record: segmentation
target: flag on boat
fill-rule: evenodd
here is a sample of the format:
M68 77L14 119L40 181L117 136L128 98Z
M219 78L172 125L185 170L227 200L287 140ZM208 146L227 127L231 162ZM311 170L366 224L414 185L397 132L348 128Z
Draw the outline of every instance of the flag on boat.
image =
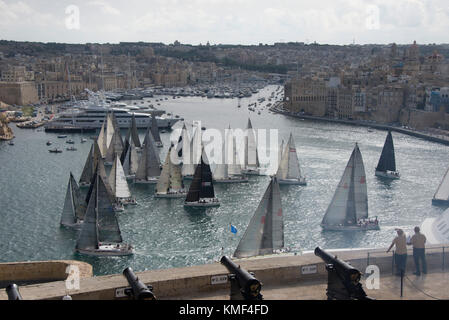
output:
M231 232L235 234L237 233L237 228L231 224Z

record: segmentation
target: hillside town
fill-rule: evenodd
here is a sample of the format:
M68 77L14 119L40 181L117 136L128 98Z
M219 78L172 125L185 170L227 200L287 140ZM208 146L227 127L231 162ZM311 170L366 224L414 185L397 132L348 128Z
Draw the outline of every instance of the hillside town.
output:
M421 45L416 43L405 45L328 45L297 43L283 43L251 45L192 45L182 44L177 41L168 45L159 43L78 44L36 43L7 41L0 41L0 101L7 105L18 107L37 104L47 104L85 98L88 90L94 92L100 90L121 92L137 88L163 88L210 87L223 84L232 85L240 89L248 82L269 80L285 85L283 110L287 112L335 119L362 120L388 124L398 123L411 128L441 130L449 130L449 63L448 59L449 45Z

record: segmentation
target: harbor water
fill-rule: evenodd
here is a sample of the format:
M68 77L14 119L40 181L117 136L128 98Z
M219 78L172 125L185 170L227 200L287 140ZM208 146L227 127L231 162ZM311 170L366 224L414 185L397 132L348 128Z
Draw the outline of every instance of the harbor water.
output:
M449 147L398 133L393 133L397 167L401 174L401 180L388 181L373 176L386 136L386 131L330 123L301 120L271 113L265 108L259 113L248 111L247 105L262 97L268 97L278 86L268 86L252 97L241 99L239 109L237 99L209 99L205 97L184 97L175 99L171 97L155 103L160 96L144 100L145 104L153 104L158 108L180 116L189 122L198 120L207 128L222 130L228 127L245 129L249 115L255 129L278 129L279 140L288 140L289 134L293 134L301 167L307 179L307 186L281 186L281 192L284 220L285 246L298 250L311 250L318 246L325 248L375 248L388 247L395 235L394 229L399 227L411 234L414 226L420 225L425 218L439 216L445 208L432 206L431 200L449 164ZM85 261L93 265L95 275L119 273L129 266L138 271L196 265L217 261L223 253L232 255L269 182L269 176L250 176L248 184L215 184L216 194L221 203L221 207L202 210L188 210L183 207L184 199L154 199L154 185L129 185L139 205L127 207L125 211L117 214L124 241L135 246L135 255L127 257L89 257L73 253L78 235L76 231L60 227L60 219L70 171L78 181L93 140L89 139L92 134L70 134L64 139L57 139L57 133L47 133L41 129L20 129L11 124L15 134L14 145L0 141L0 262L73 259ZM356 141L360 146L367 177L369 217L378 217L381 230L362 232L322 232L320 223L333 195ZM170 142L170 132L160 133L165 146L159 152L164 161ZM66 140L74 139L77 151L66 151ZM62 153L54 154L47 151L55 147L62 149ZM238 229L236 234L230 232L231 223ZM81 138L89 138L86 143L81 143ZM139 134L142 140L144 135L143 129ZM45 145L50 139L52 146Z

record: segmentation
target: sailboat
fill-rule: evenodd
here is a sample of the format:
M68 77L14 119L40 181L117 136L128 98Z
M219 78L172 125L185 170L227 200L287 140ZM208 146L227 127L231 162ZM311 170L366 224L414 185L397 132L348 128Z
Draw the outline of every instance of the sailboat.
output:
M257 145L254 131L252 125L251 121L252 120L248 119L247 130L247 135L245 138L245 161L243 171L244 174L251 175L260 175L260 168L259 170L260 165L258 155Z
M220 204L219 200L215 196L214 188L212 178L212 173L205 153L203 148L202 156L201 154L200 162L195 169L195 173L186 198L184 205L186 207L210 207L219 206Z
M393 141L391 131L388 131L388 135L387 135L381 155L377 166L375 171L375 175L381 177L393 179L399 179L400 177L399 173L400 172L396 171L395 156Z
M107 151L105 159L105 165L112 165L114 161L116 155L121 155L123 151L124 147L122 139L120 133L120 131L115 131L112 137L111 142Z
M100 256L120 256L133 254L133 249L131 245L123 243L120 228L113 207L113 205L109 199L107 188L104 180L101 175L97 173L90 196L84 220L76 245L76 252L89 255Z
M222 155L223 159L222 163L217 164L213 174L214 182L219 183L235 183L248 182L248 178L242 174L241 166L237 163L235 138L230 129L227 131L226 140L223 144L223 150Z
M193 134L192 139L189 139L189 135L187 129L184 130L185 126L183 129L183 134L182 138L184 147L183 148L183 161L182 174L184 179L188 180L192 180L194 175L196 166L199 164L201 155L202 136L201 132L201 128L197 125Z
M181 166L173 163L171 159L176 159L176 150L172 144L167 154L163 168L159 179L157 183L155 197L164 198L177 198L184 197L188 194L184 186L182 176L181 170Z
M86 195L86 203L89 201L91 194L93 191L94 183L97 175L98 175L102 178L105 183L105 185L109 199L113 206L113 208L115 212L119 212L124 211L124 207L122 203L118 201L114 195L114 193L110 184L109 183L108 176L107 176L104 164L104 160L100 158L97 163L90 185L89 189Z
M133 140L131 138L131 142L125 147L123 155L123 159L121 159L125 176L127 179L131 179L135 178L135 175L138 168L139 160L138 152Z
M160 158L156 151L156 148L154 144L154 140L150 131L148 129L144 140L144 144L141 156L139 163L138 168L135 175L135 183L147 183L156 184L158 180L161 173Z
M343 231L362 230L379 230L377 218L373 221L368 218L368 201L365 171L362 156L357 143L356 144L330 204L321 223L323 230Z
M102 157L101 154L101 150L98 144L97 139L92 145L84 166L79 182L80 187L88 187L90 186L93 179L98 162Z
M125 139L129 144L131 140L132 140L136 148L141 148L141 145L140 140L138 134L137 126L134 114L133 112L132 116L131 123L127 133L127 135Z
M83 198L81 197L81 193L79 187L74 178L72 172L70 172L70 175L66 193L62 215L60 223L63 226L75 228L79 228L83 220L86 210L87 204Z
M241 258L276 253L281 252L284 248L284 231L283 216L279 185L276 176L272 176L271 180L247 228L234 253L235 258Z
M279 184L286 184L293 185L291 184L300 185L306 185L306 178L302 175L299 163L295 145L292 134L290 134L289 140L283 152L282 156L276 176L277 176Z
M151 132L155 141L155 145L158 147L163 147L163 142L162 144L161 138L159 132L156 116L153 113L152 117L151 128Z
M116 198L116 202L120 203L124 205L133 205L137 204L135 198L131 196L131 195L123 168L118 156L117 154L110 172L109 177L109 185L111 186L113 194Z
M432 200L432 204L437 205L449 205L449 168L448 168L445 174L436 191Z

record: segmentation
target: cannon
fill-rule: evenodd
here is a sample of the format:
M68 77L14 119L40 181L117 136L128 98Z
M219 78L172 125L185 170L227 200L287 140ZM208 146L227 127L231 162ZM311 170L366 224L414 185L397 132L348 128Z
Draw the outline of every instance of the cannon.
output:
M314 252L316 256L320 257L326 264L326 269L328 273L328 285L326 295L327 293L328 300L374 300L367 296L360 282L361 278L361 272L344 261L330 254L319 247L317 247Z
M153 289L151 285L147 286L142 282L138 278L130 267L127 267L123 272L123 274L126 278L131 287L131 289L124 290L128 296L132 297L136 300L155 300L156 298L152 291Z
M8 296L8 300L23 300L21 295L19 291L19 287L15 284L11 284L6 287L6 292Z
M230 277L231 287L230 300L262 300L263 298L262 294L260 293L262 286L261 282L255 278L253 274L247 271L236 264L229 258L227 256L223 256L220 261L228 270L231 274Z

